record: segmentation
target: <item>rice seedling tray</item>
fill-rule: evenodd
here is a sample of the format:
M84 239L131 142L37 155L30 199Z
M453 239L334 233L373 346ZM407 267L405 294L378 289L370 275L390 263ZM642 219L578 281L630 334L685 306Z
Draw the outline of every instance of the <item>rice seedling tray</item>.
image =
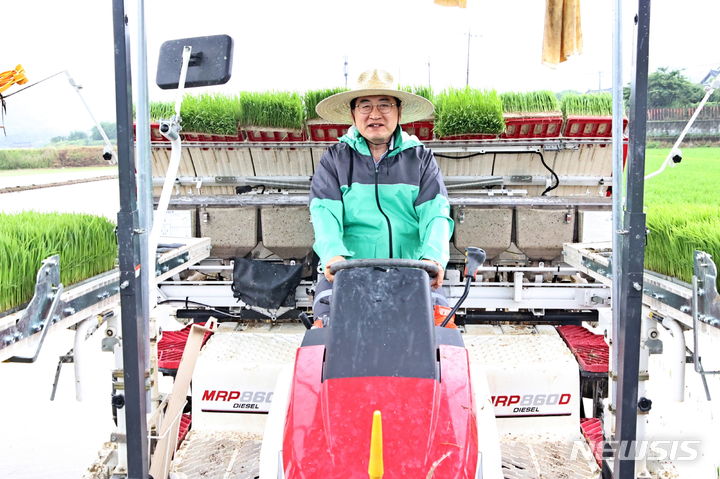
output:
M181 132L181 137L183 141L191 142L214 143L243 142L245 139L243 132L239 130L236 135L225 135L209 133L189 132Z
M420 141L431 141L434 137L434 121L418 121L416 122L412 122L401 125L402 129L406 132L411 135L415 135Z
M307 135L305 130L297 130L269 128L255 127L251 128L247 127L243 130L248 141L253 142L288 142L307 141Z
M562 129L563 120L562 116L524 117L520 117L505 115L505 130L500 136L500 138L515 139L540 138L554 138L559 137Z
M562 135L566 137L577 138L606 138L612 136L612 117L582 116L568 116L565 123ZM623 118L623 132L626 130L628 122L627 118Z
M451 135L437 138L438 140L449 141L456 141L479 140L484 140L497 139L499 135L495 134L463 134L461 135Z
M162 337L158 343L158 368L168 374L175 374L179 366L190 332L192 323L181 330L177 331L164 331ZM202 342L203 347L210 337L211 332L205 332ZM203 325L206 323L202 322L197 324Z
M326 142L336 142L338 138L344 135L349 127L349 125L340 124L322 123L311 120L307 124L311 141Z
M151 142L165 142L169 143L169 140L164 137L160 131L160 124L155 122L150 124L150 138ZM133 137L135 141L137 138L137 124L133 122Z

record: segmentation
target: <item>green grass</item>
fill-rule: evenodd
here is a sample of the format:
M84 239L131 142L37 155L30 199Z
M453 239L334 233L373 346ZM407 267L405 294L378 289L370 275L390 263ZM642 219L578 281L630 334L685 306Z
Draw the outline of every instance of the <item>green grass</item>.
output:
M337 87L338 88L327 89L311 90L304 93L303 102L305 110L305 116L307 120L319 119L315 109L318 103L328 97L348 90L347 88Z
M52 149L17 149L15 150L0 150L0 170L5 170L31 168L45 168L53 165L56 155Z
M43 259L55 254L60 254L61 281L65 287L113 268L117 255L117 245L115 233L115 225L105 218L83 214L67 214L26 212L17 214L0 214L0 312L23 305L33 296L36 275Z
M612 95L608 93L597 93L581 94L569 93L564 95L560 103L561 108L564 116L612 116Z
M61 167L99 166L108 164L102 157L103 146L54 146L56 147L0 150L0 170L10 170Z
M504 113L516 113L520 114L529 113L537 113L560 112L560 105L554 92L546 90L541 91L527 92L511 92L501 93L500 97L503 107Z
M494 90L478 90L468 88L464 89L447 89L435 97L435 132L437 136L444 137L452 135L473 134L500 134L504 129L505 125L500 98Z
M684 159L680 164L645 182L645 202L649 234L645 260L646 268L690 282L693 274L693 250L698 249L711 254L716 264L720 264L720 196L717 185L720 180L720 148L688 148L683 150ZM665 158L670 149L648 149L646 153L646 173L655 172Z

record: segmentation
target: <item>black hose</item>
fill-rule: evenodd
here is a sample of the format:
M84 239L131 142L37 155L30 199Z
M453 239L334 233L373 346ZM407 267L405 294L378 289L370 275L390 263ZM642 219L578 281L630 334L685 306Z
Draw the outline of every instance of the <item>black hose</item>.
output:
M543 165L551 174L555 181L555 184L544 190L541 196L545 196L550 191L556 189L559 185L559 177L555 172L545 161L542 152L536 151L506 151L500 153L508 153L517 154L530 153L539 155ZM442 158L455 159L465 159L475 157L475 156L488 154L497 152L475 152L467 155L459 156L444 155L435 152L434 156Z
M542 163L555 179L555 185L549 187L545 189L541 195L541 196L545 196L548 192L553 190L557 188L559 185L559 178L553 169L550 168L545 161L544 158L543 154L540 152L536 152L540 157Z

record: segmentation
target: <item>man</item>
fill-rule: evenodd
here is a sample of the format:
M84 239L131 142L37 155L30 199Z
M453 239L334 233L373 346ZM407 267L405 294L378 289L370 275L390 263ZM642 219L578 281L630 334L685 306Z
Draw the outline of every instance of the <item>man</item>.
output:
M361 73L356 89L328 97L317 105L316 110L320 117L332 123L353 124L346 135L324 153L313 177L310 198L310 210L315 236L314 247L325 275L318 284L313 309L316 319L327 320L333 276L327 266L346 259L383 258L421 259L436 264L441 270L430 285L439 292L449 255L448 245L453 228L446 188L433 154L414 137L402 131L399 124L426 119L432 115L434 107L431 102L419 96L394 89L392 76L385 71L374 70ZM437 304L447 305L444 299L435 294Z

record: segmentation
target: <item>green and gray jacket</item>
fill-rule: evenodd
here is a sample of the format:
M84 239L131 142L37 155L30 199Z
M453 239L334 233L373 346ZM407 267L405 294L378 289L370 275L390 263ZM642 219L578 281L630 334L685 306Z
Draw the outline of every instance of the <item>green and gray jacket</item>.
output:
M398 125L388 151L376 165L365 140L354 127L323 154L312 180L310 199L310 211L315 234L314 248L322 263L339 254L349 259L380 258L433 259L445 267L449 258L449 242L453 228L447 192L440 171L432 153L413 136L406 135Z

